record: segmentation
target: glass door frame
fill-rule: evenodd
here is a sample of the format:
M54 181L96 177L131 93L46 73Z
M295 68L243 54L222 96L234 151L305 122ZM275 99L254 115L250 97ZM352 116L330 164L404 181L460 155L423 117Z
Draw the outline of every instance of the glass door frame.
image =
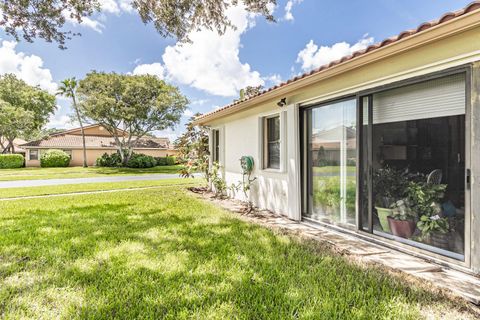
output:
M312 159L308 155L309 148L308 147L308 130L311 129L311 125L307 120L307 114L310 110L327 106L333 104L351 100L353 101L357 99L357 95L353 94L323 101L318 103L311 104L307 106L302 106L300 109L300 142L301 166L301 185L302 189L301 210L302 219L320 224L355 231L357 227L354 225L339 223L334 224L323 221L314 220L305 216L311 209L310 202L308 197L312 192L313 185L312 184L312 178L309 174L309 168L312 168ZM358 197L355 198L355 214L357 215L358 210L357 205L358 201ZM358 103L355 111L358 112ZM356 168L358 170L358 162ZM358 139L358 133L356 137ZM357 147L358 145L358 140L357 141Z
M361 91L354 94L346 95L312 104L301 106L299 120L300 140L301 178L301 212L303 220L312 221L304 216L309 211L308 195L311 190L309 184L308 169L312 163L308 155L307 140L307 123L306 118L307 110L336 102L340 102L345 100L356 99L357 108L356 143L357 152L356 171L356 226L340 226L317 221L313 222L345 232L354 233L367 240L418 256L436 261L442 264L458 266L466 268L471 268L471 220L472 216L471 203L471 190L470 179L471 157L471 87L472 65L468 64L407 79ZM364 98L371 107L373 103L373 94L388 90L461 73L465 74L465 188L465 201L464 260L459 260L408 244L403 243L377 235L373 233L373 215L372 168L369 164L366 177L362 173L364 152L368 152L367 159L371 165L373 156L373 151L371 147L364 151L363 140L364 133L370 144L372 143L373 124L373 108L369 108L368 113L367 133L364 132L363 119ZM363 201L362 196L363 188L365 181L367 186L368 204L367 230L363 230L362 211Z

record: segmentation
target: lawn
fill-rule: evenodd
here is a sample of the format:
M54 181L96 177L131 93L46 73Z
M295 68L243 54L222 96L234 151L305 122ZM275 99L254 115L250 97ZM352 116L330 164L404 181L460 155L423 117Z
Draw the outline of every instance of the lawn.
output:
M158 186L173 185L194 186L205 182L200 178L191 179L176 178L174 179L150 180L145 180L121 182L96 183L72 184L34 187L12 188L0 188L0 199L35 196L39 196L65 194L83 192L88 192L112 190L132 189L153 187Z
M34 167L15 169L0 169L0 181L23 180L51 179L74 178L81 178L101 176L127 175L146 174L152 174L156 173L161 174L168 173L172 174L177 173L184 166L180 165L173 165L171 166L158 166L151 168L135 169L137 168L118 168L96 167L90 167L86 168L80 167L52 168L42 168Z
M356 266L343 257L333 253L325 246L308 242L300 242L294 238L242 221L235 216L189 194L183 186L162 186L154 189L36 199L3 201L0 215L0 318L51 318L184 319L313 319L416 319L428 316L454 318L471 317L460 311L461 303L454 303L419 287L410 286L401 278L389 275L377 268Z
M328 166L318 167L314 166L313 169L313 173L320 174L332 174L339 175L340 173L340 166ZM354 166L347 166L346 169L347 174L351 174L356 172L356 167Z

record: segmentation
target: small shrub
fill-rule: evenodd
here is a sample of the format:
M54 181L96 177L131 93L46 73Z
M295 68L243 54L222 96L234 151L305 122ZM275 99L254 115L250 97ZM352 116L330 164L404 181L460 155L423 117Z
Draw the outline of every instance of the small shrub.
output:
M158 166L166 166L167 164L167 157L155 157L157 167Z
M103 167L117 167L121 166L121 158L119 154L117 153L107 154L109 153L104 153L102 156L96 159L96 166Z
M166 160L167 165L175 165L176 163L176 158L173 156L168 156L167 155Z
M22 155L18 154L0 154L0 169L20 168L23 167L24 163L24 158Z
M53 149L51 149L41 153L40 163L41 167L68 167L70 162L70 158L68 154L61 150Z
M168 156L164 157L155 157L156 163L157 166L161 166L174 165L178 162L177 161L176 157L172 156Z
M137 154L133 153L131 157L127 163L127 167L134 168L150 168L156 166L157 162L153 156L151 156L143 154Z

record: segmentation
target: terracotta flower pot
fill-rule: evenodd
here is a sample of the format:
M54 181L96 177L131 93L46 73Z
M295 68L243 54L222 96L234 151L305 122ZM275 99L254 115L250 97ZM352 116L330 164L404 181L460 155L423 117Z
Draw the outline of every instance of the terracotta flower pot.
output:
M391 233L387 217L392 214L393 210L388 208L379 207L375 207L375 208L377 211L378 219L383 231L389 233Z
M404 238L410 238L414 232L416 227L415 222L412 220L397 220L389 216L388 221L390 229L395 236L398 236Z

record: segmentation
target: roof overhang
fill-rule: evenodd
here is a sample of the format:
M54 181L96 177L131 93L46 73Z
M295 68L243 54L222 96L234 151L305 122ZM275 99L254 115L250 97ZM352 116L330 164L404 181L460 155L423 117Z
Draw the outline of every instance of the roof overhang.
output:
M323 81L384 59L409 51L472 29L480 26L480 2L477 1L466 7L461 13L450 13L445 15L432 26L433 22L420 25L415 31L408 31L410 35L400 38L406 32L402 32L395 40L391 38L368 48L363 52L355 54L348 58L343 58L330 64L289 80L285 83L267 90L254 97L228 105L219 109L205 114L194 120L194 125L207 125L211 122L227 116L256 106L269 101L287 96L295 91Z

